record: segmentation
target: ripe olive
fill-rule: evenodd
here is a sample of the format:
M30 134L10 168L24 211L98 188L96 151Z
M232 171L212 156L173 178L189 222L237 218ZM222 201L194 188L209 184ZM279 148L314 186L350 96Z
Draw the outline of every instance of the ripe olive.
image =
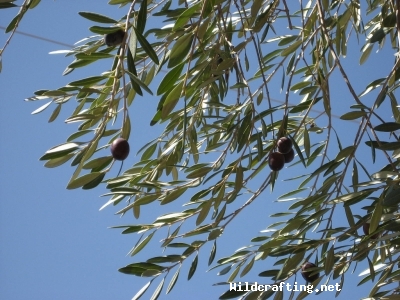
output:
M105 44L110 47L111 46L115 46L121 44L123 40L126 32L121 29L120 29L116 31L111 33L106 34L104 37Z
M288 153L284 154L285 163L287 163L291 162L294 158L295 154L293 149L290 149Z
M118 138L112 142L111 147L111 153L114 159L119 160L125 160L128 156L130 151L130 147L128 141L122 138Z
M365 235L369 235L370 223L364 223L363 226L363 231ZM380 238L379 237L380 233L376 233L374 234L369 238L374 239Z
M305 262L301 267L301 273L304 279L309 283L311 283L315 281L315 280L319 278L319 272L314 274L315 270L308 270L308 269L317 267L316 265L310 262Z
M292 142L289 138L285 137L283 137L279 139L277 143L278 151L284 154L288 153L292 148Z
M285 159L283 154L279 152L274 152L269 154L269 166L273 171L277 171L281 170L284 166L285 162Z

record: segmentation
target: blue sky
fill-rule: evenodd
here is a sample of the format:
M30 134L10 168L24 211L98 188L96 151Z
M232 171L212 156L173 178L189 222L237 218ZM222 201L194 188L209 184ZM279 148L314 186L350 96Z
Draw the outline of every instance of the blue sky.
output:
M158 242L163 236L158 234L146 250L133 259L126 255L138 240L138 235L121 235L119 229L107 229L111 226L150 222L158 215L168 212L161 206L142 209L143 219L136 221L131 215L121 218L115 215L116 209L109 207L99 212L99 208L107 201L107 197L98 197L107 191L102 187L87 191L65 189L74 169L67 164L54 169L47 169L39 159L49 148L61 143L76 130L76 125L67 125L63 122L71 113L73 106L63 108L57 121L47 124L52 108L38 115L30 114L43 103L25 102L25 98L32 96L34 91L45 88L58 88L73 80L95 75L109 68L109 62L96 64L84 70L78 70L65 77L60 74L73 59L47 53L65 47L17 33L3 55L3 69L0 75L0 162L2 177L0 185L0 298L8 300L31 299L98 299L130 299L149 280L119 273L118 268L147 257L162 255ZM127 7L120 9L97 0L77 1L44 1L36 8L27 13L17 30L71 45L90 34L88 27L94 24L78 16L78 11L94 11L118 19L126 12ZM267 191L234 221L225 233L218 245L217 258L228 255L240 247L250 243L250 239L275 220L268 219L268 215L282 210L281 204L272 201L285 192L285 183L279 181L273 194ZM200 253L198 269L191 280L186 280L190 262L185 262L177 284L169 295L162 294L161 299L214 299L226 289L210 286L216 282L223 281L228 277L217 277L215 271L207 272L208 253L204 251ZM131 165L141 157L134 156L144 143L155 137L158 129L148 126L158 103L158 99L146 96L135 100L129 112L132 122L131 155L125 163ZM352 80L364 82L386 75L393 60L390 54L378 53L374 62L363 68L361 73L352 71L358 66L361 44L349 53L346 62ZM353 276L347 275L344 289L339 299L353 299L367 296L369 284L353 288L361 278L357 276L364 268L358 268ZM334 112L339 115L347 111L352 102L342 83L338 82ZM0 26L6 27L18 10L4 9L0 11ZM270 259L253 270L251 280L260 280L255 276L260 272L269 268L274 261ZM160 280L156 280L142 299L148 299ZM344 124L340 129L344 141L351 142L345 135L348 125ZM323 299L334 299L334 293L324 293ZM0 45L4 45L8 35L1 34ZM283 95L276 93L273 97L283 99ZM161 73L152 87L163 77ZM304 284L303 279L298 278L297 282ZM368 151L359 155L370 156ZM344 217L337 222L346 222Z

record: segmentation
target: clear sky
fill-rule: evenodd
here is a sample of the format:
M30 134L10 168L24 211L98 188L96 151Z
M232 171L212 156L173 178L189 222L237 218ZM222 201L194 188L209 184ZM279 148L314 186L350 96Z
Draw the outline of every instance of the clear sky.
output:
M118 268L147 257L162 255L158 242L163 236L157 235L150 247L133 259L126 255L138 239L139 235L121 235L119 229L107 229L112 226L149 222L153 221L155 216L167 212L163 206L142 209L143 220L136 221L131 215L121 218L115 215L116 208L109 207L99 212L99 208L107 201L107 197L98 197L107 191L102 187L87 191L79 189L70 191L65 188L74 170L67 164L54 169L47 169L39 159L49 148L65 141L76 129L76 123L67 126L63 121L71 114L74 105L67 105L53 124L47 124L52 108L38 115L30 113L44 103L24 102L25 98L32 96L34 91L46 88L58 88L74 80L97 74L109 68L109 63L98 63L84 70L76 70L65 78L61 74L72 58L47 53L67 47L17 33L3 55L3 69L0 75L0 162L1 170L0 193L0 299L8 300L37 299L47 300L90 299L130 299L149 280L119 273ZM17 30L70 45L91 34L87 29L94 24L77 15L79 11L93 11L118 19L126 12L127 6L118 11L117 7L107 5L106 1L90 0L59 0L55 1L44 1L36 8L27 13ZM249 244L251 239L275 220L268 219L268 215L282 210L281 204L273 201L286 192L285 183L279 181L273 194L267 191L235 220L225 233L218 245L217 259L228 255L240 247ZM189 262L185 263L177 284L169 295L162 294L161 299L215 299L227 288L210 286L214 283L226 280L226 276L218 277L215 270L207 272L208 253L202 250L196 274L187 282ZM158 103L158 99L147 96L135 100L129 112L132 122L131 153L135 155L144 143L155 137L158 129L148 126ZM384 77L394 59L390 56L378 53L372 64L364 68L361 73L350 72L351 80ZM357 275L367 267L363 263L352 276L348 274L340 299L354 299L367 296L370 284L354 287L362 278ZM338 83L335 113L339 115L347 111L353 102L345 91L341 92L343 85ZM362 42L346 58L347 70L356 69ZM258 273L271 267L274 259L263 262L250 273L249 280L260 281ZM2 9L0 13L0 26L6 27L18 9ZM158 279L142 299L148 299L158 284ZM140 159L132 154L125 163L129 165ZM3 33L0 37L0 48L4 45L8 36ZM334 299L334 293L323 293L324 300ZM153 89L163 76L161 73L152 85ZM283 99L278 90L274 97ZM304 284L303 279L299 276L297 282ZM348 223L344 217L337 222ZM352 142L343 135L343 141ZM342 134L348 130L344 125Z

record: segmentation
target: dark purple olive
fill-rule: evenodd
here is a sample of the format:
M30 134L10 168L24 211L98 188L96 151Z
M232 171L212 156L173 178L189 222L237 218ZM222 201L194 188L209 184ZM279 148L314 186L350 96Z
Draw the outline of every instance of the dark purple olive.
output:
M288 153L284 154L285 163L287 163L291 162L294 158L295 154L293 149L291 149Z
M365 235L369 235L370 223L364 223L363 226L363 231ZM380 238L379 237L380 234L379 233L376 233L374 234L369 238L374 239Z
M301 273L303 277L308 283L312 283L313 282L319 278L319 272L315 274L311 274L315 272L315 270L312 270L306 271L311 268L316 268L316 265L310 262L307 262L303 264L301 268Z
M285 162L285 159L283 154L279 152L274 152L269 154L269 166L273 171L277 171L281 170L284 166Z
M120 29L116 31L111 33L106 34L104 37L105 44L110 47L111 46L115 46L121 44L123 40L126 32L121 29Z
M114 159L119 160L125 160L128 156L130 151L130 147L128 141L122 138L116 138L111 145L111 153Z
M279 139L277 143L278 151L284 154L288 153L292 148L292 142L289 138L285 137L283 137Z

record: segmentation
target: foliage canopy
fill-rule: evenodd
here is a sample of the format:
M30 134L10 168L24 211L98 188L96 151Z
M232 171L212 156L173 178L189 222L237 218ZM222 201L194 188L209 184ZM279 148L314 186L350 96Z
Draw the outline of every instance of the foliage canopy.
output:
M118 206L117 215L131 212L139 220L141 207L190 200L181 212L168 212L151 223L119 226L124 234L141 233L141 237L130 253L131 257L143 250L157 231L166 229L167 234L161 244L167 254L121 267L120 272L151 279L133 298L141 298L155 278L162 277L151 298L157 299L162 291L170 292L179 278L182 263L190 264L188 279L196 272L199 254L205 245L212 244L207 265L220 269L219 275L227 275L226 282L244 281L254 265L266 259L277 259L276 268L258 274L277 284L295 275L303 263L314 258L320 277L312 284L336 282L343 286L346 272L365 260L370 268L360 283L377 280L368 296L374 299L394 299L399 296L395 285L400 279L399 159L400 145L397 132L400 128L400 115L396 92L400 84L400 1L390 0L320 0L300 1L258 0L250 1L226 0L182 1L142 1L110 0L109 5L119 5L124 15L118 20L93 12L79 12L80 16L94 22L89 30L96 35L81 40L74 49L56 52L75 58L64 71L64 75L101 60L110 60L111 68L103 73L73 81L56 90L40 89L28 101L48 101L32 113L39 113L53 106L49 122L56 120L63 106L74 101L75 109L65 123L79 123L77 130L64 143L49 150L40 158L49 169L69 162L75 169L67 188L91 189L103 183L109 191L109 199L103 206ZM287 181L296 182L297 187L278 198L283 212L271 216L278 220L242 248L216 261L218 240L235 217L264 193L282 183L277 179L292 169L298 172ZM132 141L129 111L135 97L157 95L159 104L149 125L163 128L163 132L141 148L139 160L116 177L107 177L115 161L107 152L112 142L119 137ZM346 54L361 42L362 46L358 68L361 75L363 65L382 58L379 51L371 56L373 49L392 51L393 61L385 76L368 82L361 76L351 80ZM276 149L279 137L290 137L296 156L295 161L279 172L269 170L269 157ZM219 298L266 299L283 299L283 291L227 292ZM0 59L25 13L39 4L41 0L25 0L5 31L11 36L0 53ZM103 36L117 32L125 31L120 44L107 46ZM13 0L0 0L0 9L19 7ZM377 157L385 158L386 166L370 170ZM343 128L351 127L357 121L353 136L342 136ZM272 97L279 89L285 99L277 106ZM336 100L337 85L349 99ZM335 222L339 214L345 216L347 224ZM308 292L300 292L297 299L307 296ZM162 28L150 26L167 22ZM194 224L189 230L183 224ZM339 110L340 118L334 116Z

